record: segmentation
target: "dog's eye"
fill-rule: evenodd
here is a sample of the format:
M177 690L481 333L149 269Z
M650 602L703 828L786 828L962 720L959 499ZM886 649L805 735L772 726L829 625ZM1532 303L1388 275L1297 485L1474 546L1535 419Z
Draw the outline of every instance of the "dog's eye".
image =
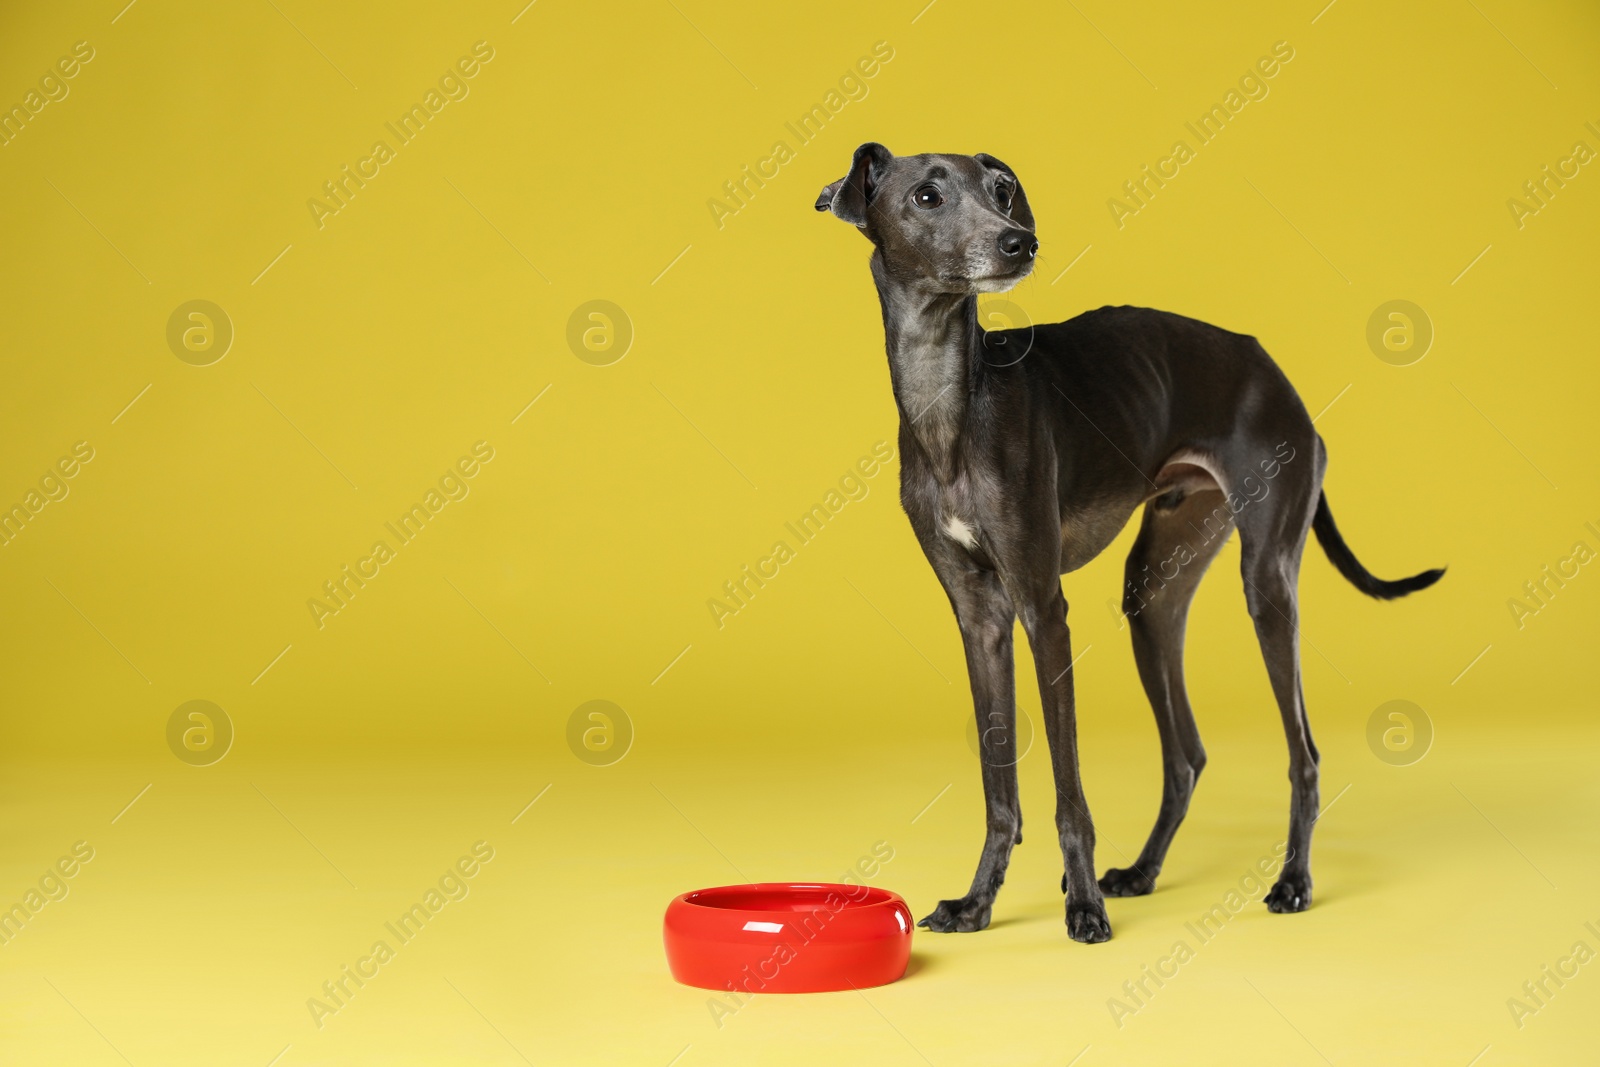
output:
M1007 182L998 182L995 188L995 195L1000 207L1009 212L1012 205L1015 193L1015 187Z
M931 184L927 184L917 189L913 195L913 201L918 207L926 209L938 208L946 201L937 187Z

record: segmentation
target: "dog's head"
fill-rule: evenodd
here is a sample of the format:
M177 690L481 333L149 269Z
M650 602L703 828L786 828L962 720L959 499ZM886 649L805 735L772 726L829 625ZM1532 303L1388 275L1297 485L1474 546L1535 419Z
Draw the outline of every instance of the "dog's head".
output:
M1019 180L1008 166L993 156L932 154L896 157L880 143L866 143L856 150L849 174L823 188L814 206L856 226L879 250L885 269L895 278L934 291L963 294L1007 291L1031 272L1038 247L1031 208Z

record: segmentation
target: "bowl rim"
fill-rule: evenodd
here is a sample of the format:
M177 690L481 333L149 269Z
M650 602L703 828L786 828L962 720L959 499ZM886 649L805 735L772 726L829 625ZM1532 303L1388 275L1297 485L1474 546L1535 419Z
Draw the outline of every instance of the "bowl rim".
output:
M790 894L796 897L804 895L804 891L829 893L836 893L845 898L845 907L837 910L857 913L906 903L899 894L886 888L860 883L808 881L804 882L755 882L706 887L679 895L673 902L712 914L749 914L766 915L783 914L793 909L732 906L694 898L715 894L762 891L777 895Z

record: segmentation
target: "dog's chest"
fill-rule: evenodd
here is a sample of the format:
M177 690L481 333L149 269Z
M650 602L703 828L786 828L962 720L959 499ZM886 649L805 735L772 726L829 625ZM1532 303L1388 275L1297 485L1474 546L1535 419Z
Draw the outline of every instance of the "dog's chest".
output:
M986 567L992 565L986 549L986 536L992 521L982 504L979 493L971 478L963 474L948 483L937 483L934 518L938 535L964 550L977 562Z
M945 535L965 548L970 549L977 547L977 528L952 511L945 514L939 528Z

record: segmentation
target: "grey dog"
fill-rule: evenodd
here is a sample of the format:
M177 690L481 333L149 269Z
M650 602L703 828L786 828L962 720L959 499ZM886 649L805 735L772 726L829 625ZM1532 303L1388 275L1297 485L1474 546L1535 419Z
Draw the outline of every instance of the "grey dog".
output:
M1006 291L1031 273L1038 247L1029 201L1012 169L988 154L896 156L872 142L856 150L849 175L825 187L814 205L857 227L875 246L869 264L881 303L891 380L900 418L901 500L921 547L948 595L961 631L979 728L987 835L968 894L941 902L918 925L943 932L983 930L1022 828L1016 772L1013 625L1019 617L1034 657L1054 775L1068 933L1075 941L1102 942L1111 935L1102 897L1150 894L1206 760L1184 685L1183 652L1188 607L1205 569L1235 527L1240 531L1245 596L1287 737L1291 791L1288 853L1265 903L1272 912L1300 912L1311 905L1310 840L1319 805L1319 758L1306 717L1299 660L1297 582L1306 536L1312 529L1338 572L1370 596L1391 600L1435 583L1442 569L1388 582L1367 572L1341 538L1321 488L1327 452L1294 388L1256 340L1178 315L1134 307L1105 307L1061 323L987 332L978 325L976 293ZM1124 599L1137 665L1158 725L1164 769L1163 795L1155 826L1135 863L1095 879L1095 835L1080 779L1070 636L1060 576L1083 566L1107 547L1142 503L1144 516L1126 566Z

